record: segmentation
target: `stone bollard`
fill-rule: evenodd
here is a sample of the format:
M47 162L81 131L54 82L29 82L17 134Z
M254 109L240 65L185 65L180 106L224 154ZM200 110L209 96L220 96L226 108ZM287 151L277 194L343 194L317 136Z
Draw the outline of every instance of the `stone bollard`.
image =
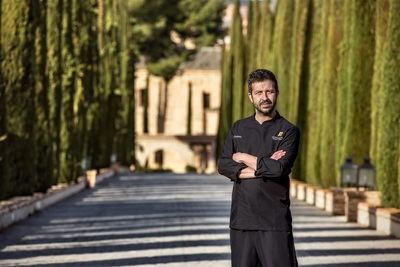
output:
M344 193L342 188L331 188L331 190L327 191L325 195L326 196L325 201L325 210L333 215L344 215L345 211L345 206Z
M290 182L290 196L294 198L298 197L297 196L297 187L298 181L291 179Z
M346 220L349 222L357 222L357 215L358 203L362 202L366 199L365 198L364 192L358 191L351 189L346 189L345 192L345 212Z
M316 199L316 191L319 187L318 186L308 185L306 189L306 202L311 205L315 205Z
M328 190L320 188L319 187L316 191L316 193L315 206L319 208L324 210L326 207L326 193Z
M96 184L96 179L97 171L95 170L89 170L87 171L86 172L86 187L89 188L94 188Z
M390 208L377 208L376 211L376 230L383 232L388 235L392 235L396 237L400 238L400 209Z
M357 222L361 225L371 228L376 229L376 209L379 207L369 205L367 202L360 202L359 204L358 202L357 215Z
M304 183L301 182L297 184L297 199L300 200L305 201L306 197L306 191L307 185Z

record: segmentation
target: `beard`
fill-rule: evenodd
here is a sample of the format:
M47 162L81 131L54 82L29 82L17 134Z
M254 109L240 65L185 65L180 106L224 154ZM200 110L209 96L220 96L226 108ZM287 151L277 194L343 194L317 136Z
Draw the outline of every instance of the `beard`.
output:
M276 100L275 102L269 100L265 101L261 101L258 103L254 103L253 101L253 106L257 111L265 116L271 116L273 113L275 109L276 104ZM267 106L262 106L264 105L269 105Z

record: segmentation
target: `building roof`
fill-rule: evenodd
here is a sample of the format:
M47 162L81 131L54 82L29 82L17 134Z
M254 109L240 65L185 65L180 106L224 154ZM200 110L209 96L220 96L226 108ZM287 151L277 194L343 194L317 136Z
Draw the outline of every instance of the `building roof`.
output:
M181 64L180 69L204 69L219 70L220 68L221 55L221 51L220 47L216 46L214 47L202 47L195 55L194 54L190 60Z

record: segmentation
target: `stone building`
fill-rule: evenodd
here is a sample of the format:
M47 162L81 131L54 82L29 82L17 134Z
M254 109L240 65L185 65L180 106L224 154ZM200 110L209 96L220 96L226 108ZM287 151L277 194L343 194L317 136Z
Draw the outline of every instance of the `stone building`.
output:
M136 155L139 165L152 169L169 169L174 172L181 173L191 170L207 173L215 172L215 144L217 131L220 102L220 85L221 81L220 66L221 51L219 47L204 47L189 61L182 64L177 73L169 82L167 88L163 79L148 73L144 64L138 64L136 72L136 84L135 88L136 98L136 110L135 114L136 124Z

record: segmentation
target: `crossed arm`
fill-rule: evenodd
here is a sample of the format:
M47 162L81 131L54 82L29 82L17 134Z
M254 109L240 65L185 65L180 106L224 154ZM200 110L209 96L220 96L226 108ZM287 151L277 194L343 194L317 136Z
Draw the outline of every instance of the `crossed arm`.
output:
M232 159L236 162L246 164L244 165L248 166L241 170L238 177L241 179L249 179L254 178L256 177L255 172L257 168L257 157L254 156L246 153L239 152L232 154ZM274 160L278 160L285 156L286 152L283 150L277 150L270 158Z

